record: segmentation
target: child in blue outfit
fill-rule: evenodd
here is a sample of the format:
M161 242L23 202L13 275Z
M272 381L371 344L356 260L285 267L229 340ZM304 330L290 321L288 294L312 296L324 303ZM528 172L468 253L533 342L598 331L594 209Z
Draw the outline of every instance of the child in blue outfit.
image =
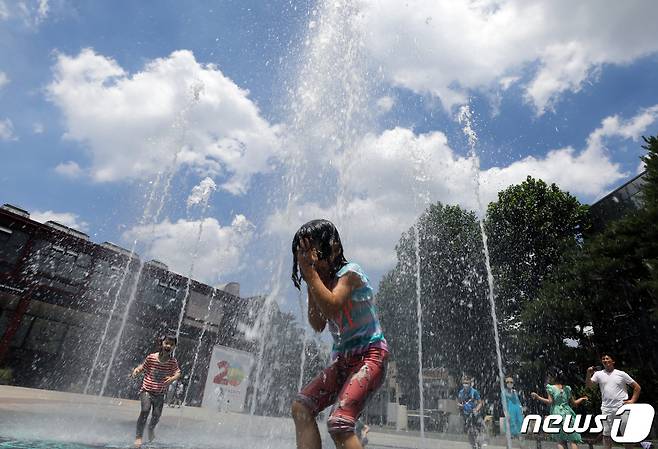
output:
M483 404L478 390L472 387L472 381L470 377L464 376L462 380L462 389L458 392L457 403L464 419L464 432L467 433L472 449L480 449L482 446L481 436L482 426L482 421L480 417L480 411Z
M510 436L519 439L519 444L522 449L525 447L523 436L521 431L523 420L523 410L517 390L514 387L514 381L511 376L507 376L505 379L504 401L506 401L508 417Z

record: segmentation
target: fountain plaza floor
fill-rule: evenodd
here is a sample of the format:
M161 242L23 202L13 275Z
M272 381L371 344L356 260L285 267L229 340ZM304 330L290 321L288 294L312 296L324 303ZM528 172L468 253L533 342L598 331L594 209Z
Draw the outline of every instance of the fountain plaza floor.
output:
M123 448L131 447L139 405L138 401L45 390L23 388L0 385L0 448L42 448L81 449L90 447ZM235 413L215 412L196 407L172 408L165 406L160 423L156 429L157 444L144 446L165 449L183 448L254 449L293 449L295 445L292 419L255 416ZM370 433L368 449L394 448L435 449L470 449L462 435L428 434L424 440L412 432L396 432L389 429L375 427ZM334 447L322 423L320 429L323 436L323 447L330 448ZM504 449L504 439L495 439L486 449ZM527 448L534 449L534 444L528 444Z

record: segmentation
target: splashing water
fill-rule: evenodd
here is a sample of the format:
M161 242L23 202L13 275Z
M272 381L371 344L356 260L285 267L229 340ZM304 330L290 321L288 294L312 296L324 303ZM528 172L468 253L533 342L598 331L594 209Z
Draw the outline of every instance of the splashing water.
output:
M136 238L132 244L129 256L121 275L108 317L105 324L100 343L98 345L90 371L84 388L83 393L87 394L94 374L100 360L100 356L105 342L108 336L109 330L118 305L123 290L126 282L131 272L131 265L136 262L142 264L136 253L136 249L139 242ZM159 213L151 215L149 211L158 200L161 204L157 208L158 212L160 211L165 200L168 195L168 182L163 191L156 200L162 178L173 176L173 170L168 170L166 174L159 173L150 191L144 213L138 223L141 227L151 220L155 224L159 217ZM134 282L137 283L139 279L138 274ZM104 386L99 395L103 396ZM137 271L141 274L141 265ZM127 313L127 304L126 309L125 313ZM115 338L119 338L118 334Z
M360 155L356 145L370 128L371 114L368 109L371 96L372 77L367 66L359 5L355 2L320 0L313 11L295 85L289 91L290 100L288 116L291 140L287 146L291 149L295 183L288 188L303 187L305 196L323 199L328 203L334 202L334 221L341 231L344 240L348 240L349 227L345 225L345 215L347 210L349 179L342 175ZM308 199L291 189L297 196L295 200L300 202Z
M472 161L472 165L475 186L475 190L478 207L478 219L483 245L488 284L488 295L493 326L500 387L501 401L504 411L506 427L506 441L508 449L512 449L512 444L510 430L509 413L505 396L504 372L502 358L495 301L494 281L490 261L490 257L488 248L487 235L485 231L484 220L485 213L480 192L480 165L479 158L476 151L477 140L477 136L472 126L472 114L469 106L465 105L460 108L458 115L458 121L463 127L463 131L468 140L469 152Z
M209 200L212 193L217 190L217 185L210 177L206 177L196 186L192 190L192 191L187 200L187 207L189 208L196 205L202 204L207 205Z
M420 218L414 226L414 236L416 267L416 294L417 316L417 324L418 340L417 345L419 366L418 371L419 393L420 437L425 439L425 412L424 389L423 360L423 352L422 337L423 333L422 318L422 294L421 271L420 240ZM425 205L429 202L429 197L428 190L418 189L417 184L421 184L427 181L428 177L424 170L426 157L421 148L417 146L412 149L412 155L414 162L414 178L416 182L413 184L414 198L416 205L416 210L422 210Z
M194 379L194 376L196 369L199 355L203 339L208 327L208 323L217 291L216 289L213 289L209 302L204 321L203 327L198 339L194 357L192 365L190 370L189 379ZM192 382L188 382L181 405L181 409L187 405L187 401L190 388L191 388Z
M195 246L195 256L192 261L188 278L184 303L182 304L176 334L178 339L184 315L187 301L189 296L189 291L194 267L194 263L200 242L203 228L203 222L207 209L211 194L218 188L216 184L211 178L206 177L196 186L193 189L187 200L188 211L193 206L202 204L202 214L198 229L197 240ZM216 289L213 289L208 305L202 329L198 339L192 366L190 370L189 379L194 379L199 354L203 338L207 330L208 323L216 293ZM189 381L184 394L181 408L187 405L187 400L191 384Z
M275 298L279 295L280 289L280 280L272 290L264 302L263 309L255 326L261 328L261 338L259 342L259 351L258 353L254 387L250 405L250 415L254 416L257 402L260 392L260 387L262 380L265 345L267 338L269 334L274 307ZM279 279L282 274L283 258L281 258L278 265L277 275Z
M423 352L422 337L423 333L422 318L422 292L421 273L420 238L420 219L414 224L414 239L416 267L415 266L417 331L418 338L417 343L418 362L419 366L418 371L419 395L420 434L421 438L425 438L425 412L424 389L423 360ZM411 148L411 156L413 160L413 175L414 179L413 188L415 209L420 212L430 201L429 191L427 187L419 188L430 180L425 169L428 156L421 146L416 145Z
M364 63L362 37L357 21L359 20L358 7L350 2L320 0L312 12L303 49L300 54L298 75L287 89L286 134L282 188L285 200L278 214L283 228L293 231L300 218L309 219L302 210L305 202L330 201L335 197L335 223L342 231L344 237L349 230L343 225L346 206L346 186L338 184L341 179L339 173L345 170L351 158L343 157L346 152L354 149L356 141L363 135L368 115L369 83ZM286 254L279 251L277 266L272 279L272 291L266 298L261 315L256 324L260 329L260 339L250 414L255 413L256 399L261 392L262 377L271 375L263 368L263 352L272 316L271 309L282 288L282 269ZM279 248L288 246L290 235L284 235ZM304 353L308 342L304 340L302 346Z
M209 178L205 178L198 186L194 187L190 196L187 202L189 207L190 203L194 204L202 204L202 209L201 218L198 225L197 236L195 242L186 284L186 288L184 297L179 315L176 331L176 339L180 337L181 330L187 306L189 300L191 284L200 244L203 231L203 227L211 193L216 189L216 185L213 180ZM192 202L197 200L197 203Z
M179 157L185 149L184 144L188 127L188 118L189 114L200 98L200 94L203 89L203 84L199 82L195 82L192 86L191 91L191 98L187 106L180 112L173 126L173 128L177 135L174 140L173 146L176 150L173 157L172 162L165 173L164 178L165 183L158 201L154 201L157 205L157 209L152 215L147 213L148 207L144 215L144 222L152 221L152 233L163 209L170 190L172 180L175 173ZM99 394L99 396L103 396L111 373L112 367L118 351L125 328L131 307L136 299L139 282L144 266L142 259L138 259L138 265L121 321L119 329L116 336L106 371L103 380ZM132 246L131 255L124 271L125 275L122 280L122 284L125 282L132 258L135 254L135 250L139 239L135 239ZM108 323L112 318L111 314L108 318ZM155 192L152 192L151 196L155 196Z
M347 178L334 174L347 171L353 158L344 156L351 151L358 158L355 146L366 130L370 83L358 24L359 16L358 6L350 2L319 0L313 19L310 23L304 58L296 88L290 91L289 144L283 185L287 199L282 215L288 228L295 218L296 208L309 200L303 194L316 194L322 189L321 195L335 195L336 225L344 224L349 199ZM112 319L117 312L134 264L138 264L134 279L131 284L120 327L115 337L113 348L99 395L104 394L130 309L135 299L144 263L140 261L135 252L140 241L134 239L128 260L122 274L84 390L88 391L94 372L97 368L104 343L109 336ZM471 110L466 106L459 110L458 119L468 140L473 166L485 259L501 389L504 392L502 359L497 324L493 279L483 219L484 209L480 196L479 159L476 154L477 136L472 127ZM276 301L282 290L284 255L282 251L273 274L273 284L254 327L260 337L253 393L251 397L250 414L254 415L265 374L264 353ZM166 203L180 152L176 151L168 170L159 174L150 191L139 225L157 224ZM420 236L419 223L415 227L416 283L420 410L420 433L424 437L424 416L422 322ZM205 217L211 194L218 188L212 179L206 178L190 192L186 203L188 208L201 205ZM203 229L203 218L199 224L196 241L191 259L186 288L175 334L180 335ZM190 104L181 114L175 127L181 132L175 146L182 149L185 138L186 117L191 107L199 100L204 85L198 83L193 86ZM214 289L196 348L190 375L192 380L198 361L199 353L216 292ZM306 360L306 352L310 337L304 330L298 387L302 387ZM300 317L305 318L301 291L299 295ZM337 179L337 184L327 190L325 181ZM509 423L506 418L508 445L511 449ZM190 387L189 383L182 402L185 406ZM507 403L503 400L503 406L507 418ZM343 237L350 231L346 225Z
M105 324L100 343L98 345L86 383L82 393L87 394L94 374L100 358L103 347L108 335L112 320L116 312L120 297L126 282L131 272L131 267L135 262L139 263L139 259L136 254L136 248L139 240L135 239L132 244L128 259L123 269L107 320ZM168 195L169 182L166 182L162 192L158 196L163 180L173 176L173 168L176 164L175 158L173 164L165 173L159 172L156 180L152 183L143 214L137 224L141 226L145 225L150 221L157 222L165 200ZM152 209L159 202L156 211L152 213ZM137 278L134 282L139 282Z
M423 366L422 357L423 353L422 344L422 313L421 290L421 272L420 249L419 222L414 226L415 242L416 268L416 288L417 310L418 342L419 382L419 396L420 418L420 432L421 438L425 438L424 425L424 393Z
M298 391L301 391L303 384L304 373L306 358L306 352L308 341L308 337L306 332L306 328L305 321L302 321L302 340L302 348L300 360L300 371L298 383ZM300 314L301 320L304 320L306 314L305 313L301 290L300 290L298 294L298 301L300 309Z

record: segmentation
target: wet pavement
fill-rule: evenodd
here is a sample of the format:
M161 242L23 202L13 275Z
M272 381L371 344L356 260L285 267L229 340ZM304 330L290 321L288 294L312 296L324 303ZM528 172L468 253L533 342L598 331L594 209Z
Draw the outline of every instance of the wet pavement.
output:
M0 386L0 449L16 449L20 448L51 449L125 448L132 447L136 420L140 409L138 401L6 386ZM158 449L291 449L295 447L293 423L291 419L254 416L227 412L215 412L197 407L171 408L165 406L161 420L156 429L156 442L142 447ZM468 443L459 435L435 434L423 439L412 432L396 432L390 429L373 428L369 435L369 449L411 448L418 449L469 449ZM334 448L323 424L319 426L323 437L323 447ZM503 445L493 444L486 449L503 449Z

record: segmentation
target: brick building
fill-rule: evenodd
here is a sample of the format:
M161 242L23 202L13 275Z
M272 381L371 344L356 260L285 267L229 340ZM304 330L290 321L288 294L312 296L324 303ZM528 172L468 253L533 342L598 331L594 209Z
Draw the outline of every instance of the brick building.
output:
M189 374L201 333L201 348L189 396L191 404L200 402L212 346L219 344L245 350L252 350L252 344L244 340L238 330L240 324L252 324L262 304L261 298L240 298L233 283L225 292L170 271L162 262L141 260L138 255L111 243L93 243L86 234L54 222L41 223L31 220L28 211L6 204L0 208L0 357L1 381L21 386L82 392L88 384L89 393L98 392L103 381L127 305L131 303L104 394L134 398L140 382L127 380L128 373L149 351L153 351L159 336L176 329L181 309L187 298L181 334L176 354L184 373Z

